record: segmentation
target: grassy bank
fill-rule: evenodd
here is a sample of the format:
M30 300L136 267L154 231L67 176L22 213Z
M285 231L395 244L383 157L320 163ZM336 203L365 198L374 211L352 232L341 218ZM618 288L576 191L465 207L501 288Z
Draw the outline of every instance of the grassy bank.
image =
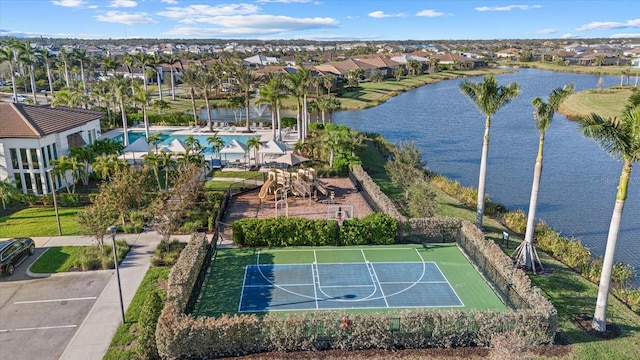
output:
M517 66L525 68L532 68L551 71L562 72L568 72L581 74L600 75L605 75L620 76L622 72L628 70L629 66L617 66L613 65L607 66L594 66L572 65L565 66L552 63L542 62L502 62L499 64L506 66ZM640 70L636 69L631 70L632 83L634 82L633 78L638 74L640 77Z
M628 101L629 97L632 93L632 87L615 87L613 88L598 90L586 90L570 95L560 106L559 112L571 119L575 119L582 114L596 113L606 118L620 117Z

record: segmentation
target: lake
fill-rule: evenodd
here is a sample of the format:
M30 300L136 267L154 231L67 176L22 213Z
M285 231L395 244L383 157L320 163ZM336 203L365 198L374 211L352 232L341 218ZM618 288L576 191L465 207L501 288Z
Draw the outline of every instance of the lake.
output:
M335 112L333 121L361 131L379 133L392 142L415 141L420 149L429 169L442 174L467 186L477 187L484 123L484 117L459 89L460 79L426 85L399 95L376 107L364 110ZM612 158L593 141L579 134L577 125L557 113L546 134L543 170L538 200L537 217L565 235L578 239L590 249L594 255L603 256L622 163ZM539 133L535 128L531 101L538 96L546 100L552 89L574 82L576 91L596 88L600 76L553 72L531 69L520 69L517 73L497 75L500 86L515 81L521 86L521 94L492 118L486 185L487 195L511 209L520 209L527 212L538 145ZM616 260L631 264L640 272L640 174L636 168L631 178L616 250ZM605 87L620 84L620 76L603 76ZM483 81L480 76L469 81Z

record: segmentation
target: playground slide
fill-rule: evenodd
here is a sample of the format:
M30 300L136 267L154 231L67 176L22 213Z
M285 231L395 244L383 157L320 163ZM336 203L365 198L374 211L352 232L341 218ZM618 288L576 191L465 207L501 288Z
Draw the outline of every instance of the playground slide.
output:
M294 182L293 185L294 195L299 196L311 196L311 190L309 185L303 182Z
M271 179L267 179L263 185L258 195L260 199L264 199L265 198L269 188L270 188L273 182L273 180Z

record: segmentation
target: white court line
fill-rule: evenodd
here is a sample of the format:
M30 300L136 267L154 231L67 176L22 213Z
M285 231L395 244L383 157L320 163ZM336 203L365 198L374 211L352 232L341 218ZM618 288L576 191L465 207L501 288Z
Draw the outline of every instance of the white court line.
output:
M20 304L29 304L42 303L53 302L72 301L93 300L97 299L97 297L92 297L71 298L54 299L44 300L23 301L14 302L13 304L15 305Z
M446 277L441 270L437 264L438 263L434 263L435 266L438 271L445 280L451 290L455 295L458 300L462 306L465 306L463 301L460 298L455 290L451 285Z
M5 333L21 331L26 331L43 330L60 329L71 328L75 328L78 326L76 325L61 325L63 326L58 326L38 327L28 328L8 329L0 329L0 333Z
M244 295L244 291L246 283L248 268L248 266L245 267L245 272L243 280L243 284L240 297L239 300L238 310L239 314L241 312L242 304L242 300ZM259 258L259 254L258 252L258 256Z

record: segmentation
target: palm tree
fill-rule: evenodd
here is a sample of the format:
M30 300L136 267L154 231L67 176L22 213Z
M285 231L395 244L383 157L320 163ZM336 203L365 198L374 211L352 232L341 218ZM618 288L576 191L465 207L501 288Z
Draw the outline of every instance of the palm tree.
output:
M335 150L340 147L343 141L343 137L341 132L336 129L326 129L322 136L322 144L325 150L329 152L329 166L333 168L333 164L335 155Z
M144 90L147 90L147 69L153 69L154 59L151 55L141 52L135 55L134 54L134 59L141 68L143 77L143 82Z
M54 92L53 83L54 83L51 70L51 67L54 61L55 57L55 55L51 54L48 49L44 48L40 48L42 49L37 50L38 52L41 56L45 65L47 74L47 77L49 85L49 90L52 96L53 94L54 96Z
M162 188L160 181L159 175L159 171L161 160L161 155L160 155L156 153L150 153L143 158L143 162L145 166L149 167L153 170L157 183L159 191L163 189Z
M329 74L328 74L323 77L323 85L326 89L327 91L327 95L329 95L331 94L331 90L334 85L335 81L335 77L333 75Z
M631 103L620 119L605 119L596 114L592 114L580 120L580 130L582 134L595 140L607 152L613 157L622 160L623 164L616 196L616 200L609 228L605 253L603 260L602 268L595 311L592 323L592 328L601 332L606 331L606 311L611 281L617 239L631 175L633 163L640 161L640 103Z
M95 160L91 165L93 170L101 179L106 180L110 179L110 175L115 171L114 164L114 158L117 159L117 156L112 154L105 155L100 155L96 156Z
M87 91L85 75L84 66L86 61L87 63L88 59L88 58L86 54L86 50L74 49L72 53L72 57L80 63L81 77L82 84L83 88L83 90L86 94Z
M16 188L15 185L11 179L8 178L4 180L0 180L0 199L2 203L3 209L6 209L6 204L11 203L11 201L15 199L19 199L21 191Z
M80 107L82 103L82 99L81 95L77 90L68 88L64 88L56 93L53 100L51 104L52 107L61 106L66 106L70 108L76 108Z
M136 87L134 98L136 102L140 102L142 108L143 114L143 119L145 131L145 137L148 141L150 135L149 132L149 124L147 110L148 106L147 105L151 99L152 95L151 91L146 90L136 83L134 86Z
M127 118L125 102L131 95L132 79L130 78L126 78L122 75L116 75L112 80L111 90L120 108L123 127L124 143L125 147L129 145L128 133L127 124L128 119Z
M247 146L249 150L254 149L254 156L256 167L258 164L257 152L261 145L260 138L256 136L251 138L247 140Z
M534 174L529 207L527 225L524 240L516 250L517 256L516 265L526 267L536 273L536 260L541 270L543 268L537 254L534 245L535 218L538 194L542 171L543 153L545 133L552 121L555 113L558 109L560 105L573 91L575 85L571 84L562 88L557 88L552 91L546 104L540 97L535 98L532 102L534 109L534 117L536 128L539 132L539 146L534 169Z
M165 190L168 189L170 173L176 166L176 162L171 153L160 153L159 160L160 166L164 169L165 175Z
M157 155L158 151L158 145L162 140L161 134L156 132L157 133L150 134L147 138L147 143L149 144L153 144L155 149L155 152Z
M327 122L326 121L325 115L328 111L329 115L329 123L332 123L331 115L336 109L340 108L341 104L340 100L333 96L326 96L319 100L317 104L321 112L322 122L324 126Z
M311 74L310 70L303 67L300 67L295 73L289 73L285 75L285 84L291 95L295 97L297 102L297 127L299 139L303 142L305 138L306 118L307 111L306 108L307 91L310 84L310 80Z
M194 135L190 135L185 138L184 144L185 142L186 154L188 155L190 154L192 149L194 154L198 154L202 149L202 147L198 139L193 136Z
M223 139L219 136L217 132L207 138L207 143L214 149L214 153L215 155L217 153L220 158L220 154L219 152L222 147L224 147L225 143Z
M59 60L63 62L65 79L65 83L66 87L70 87L69 73L69 69L68 68L71 61L71 55L64 49L63 49L59 51L59 55L58 56Z
M5 41L0 48L0 64L5 63L3 62L8 62L9 66L9 70L11 74L12 85L14 102L18 102L16 82L16 78L15 75L16 71L15 54L14 50L9 43Z
M75 193L75 186L80 176L80 172L83 170L82 165L76 157L64 155L56 160L50 160L53 167L54 174L61 175L64 180L66 189L68 193ZM72 180L72 184L71 189L69 184L68 177L69 173L71 173Z
M463 81L460 85L461 92L467 96L476 106L481 113L485 115L485 122L482 153L480 166L476 218L476 226L482 230L482 225L484 209L485 193L486 169L489 143L489 137L491 118L499 109L506 105L520 93L520 88L518 84L512 83L506 86L498 86L496 77L493 75L486 75L482 83L474 83L467 81Z
M190 95L192 104L192 108L194 119L194 126L198 126L198 121L196 105L195 100L195 88L197 87L200 68L196 67L189 67L188 69L184 70L181 78L182 82L190 88Z
M251 91L254 85L257 81L257 77L255 76L254 72L251 68L247 67L242 64L236 64L233 68L233 76L244 96L244 100L246 115L246 120L247 132L251 132L250 123L250 99Z
M214 75L202 68L197 72L196 81L196 86L203 95L205 100L205 104L207 116L207 126L209 131L213 131L213 127L211 115L210 101L210 97L212 88L216 85L216 79Z
M271 109L272 131L273 139L280 140L282 139L281 123L280 118L280 109L282 105L282 101L286 96L286 88L283 81L283 74L276 73L270 77L267 83L261 86L256 103L264 103L269 104ZM278 129L276 137L276 128Z
M32 47L30 41L26 40L25 42L17 42L16 46L18 46L18 60L28 69L28 73L30 78L30 84L33 100L37 105L35 75L35 71L34 66L36 62L35 51Z
M104 68L104 74L102 75L107 76L108 70L112 70L114 75L115 75L115 71L121 64L121 62L114 58L105 58L103 66Z

